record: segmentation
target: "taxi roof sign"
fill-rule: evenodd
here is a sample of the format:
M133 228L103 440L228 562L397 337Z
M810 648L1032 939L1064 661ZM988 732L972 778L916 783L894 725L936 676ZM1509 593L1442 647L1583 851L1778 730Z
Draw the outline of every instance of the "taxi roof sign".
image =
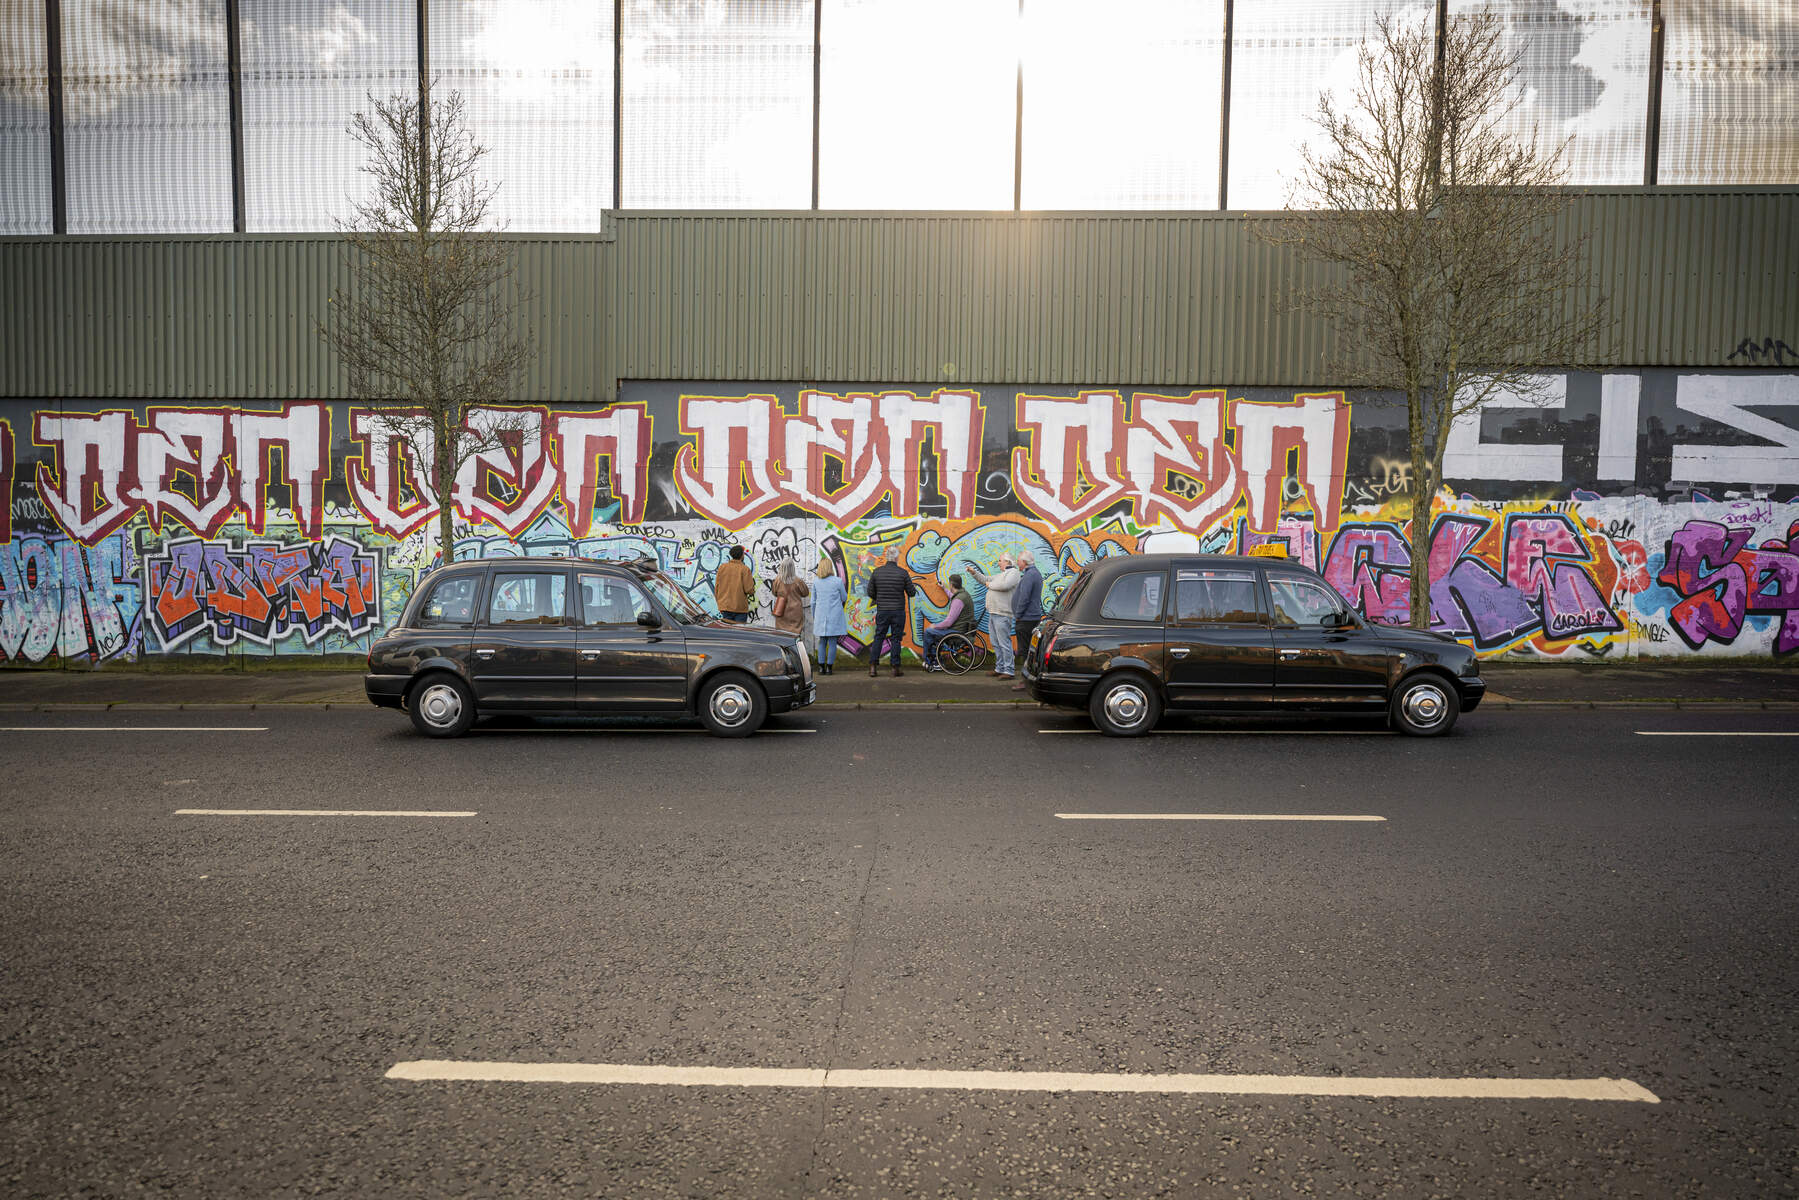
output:
M1284 558L1289 557L1288 545L1284 542L1266 543L1253 546L1248 549L1249 556Z

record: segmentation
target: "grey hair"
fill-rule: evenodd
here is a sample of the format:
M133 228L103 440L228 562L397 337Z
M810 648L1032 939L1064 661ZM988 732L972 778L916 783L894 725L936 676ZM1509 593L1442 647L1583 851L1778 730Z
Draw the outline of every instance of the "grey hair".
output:
M899 556L899 549L896 547L891 547L886 550L885 558L888 563L897 564Z
M784 585L792 584L797 577L797 571L793 559L783 559L777 570L777 582Z
M1030 567L1035 565L1035 557L1032 551L1026 550L1021 552L1017 560L1020 567Z

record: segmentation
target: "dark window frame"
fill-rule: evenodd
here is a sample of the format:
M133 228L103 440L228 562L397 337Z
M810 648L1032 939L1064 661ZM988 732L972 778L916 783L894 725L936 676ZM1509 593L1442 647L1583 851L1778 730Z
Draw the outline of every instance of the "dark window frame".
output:
M1214 566L1203 564L1184 566L1178 563L1171 568L1171 596L1173 603L1168 606L1167 626L1182 628L1209 627L1272 628L1265 572L1251 566ZM1257 619L1253 621L1234 621L1181 619L1178 600L1179 576L1182 570L1226 573L1247 575L1258 607Z
M577 586L568 569L539 566L509 568L502 565L488 571L480 613L479 628L494 630L525 628L549 629L574 627L569 613L569 595ZM525 575L562 576L565 585L563 615L556 621L510 622L496 622L492 620L491 603L498 579L502 575Z
M426 577L427 588L420 593L416 610L412 614L410 624L419 629L473 629L476 625L478 615L484 610L486 571L471 571L452 574L438 573L436 578ZM435 596L436 591L448 584L458 583L466 580L473 585L474 592L470 602L470 619L466 622L432 622L427 620L426 611Z
M1162 624L1169 611L1169 573L1165 568L1160 571L1149 569L1121 571L1113 577L1100 601L1096 616L1098 620L1121 624ZM1162 583L1157 612L1150 616L1114 616L1107 613L1106 609L1112 598L1114 590L1127 579L1138 577L1161 577Z
M655 597L635 579L621 575L600 571L578 569L575 573L575 591L580 610L577 626L584 629L612 629L631 628L636 626L636 618L629 622L595 621L588 619L585 592L581 585L582 578L595 578L613 584L635 588L638 595L643 601L647 610L658 617L665 624L669 623L667 615L656 601Z
M1328 581L1288 572L1263 572L1267 592L1266 607L1269 623L1275 629L1298 629L1315 628L1317 625L1289 624L1276 620L1273 587L1278 582L1307 587L1320 591L1333 599L1336 606L1332 611L1341 612L1351 607Z

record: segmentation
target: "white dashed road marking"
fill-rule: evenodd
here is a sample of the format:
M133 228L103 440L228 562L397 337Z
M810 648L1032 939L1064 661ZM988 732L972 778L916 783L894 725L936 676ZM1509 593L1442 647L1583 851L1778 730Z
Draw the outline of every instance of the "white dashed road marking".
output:
M97 726L63 727L41 726L23 726L19 727L0 727L0 731L11 732L82 732L86 733L109 732L267 732L269 727L212 727L180 726L176 727L134 726L107 727Z
M1055 813L1056 818L1067 820L1179 821L1284 821L1307 822L1386 822L1386 817L1375 815L1279 814L1170 813Z
M177 809L175 815L242 816L364 816L387 817L471 817L478 814L474 811L388 810L264 810L242 809Z
M385 1074L389 1080L457 1081L668 1086L1066 1092L1523 1100L1546 1099L1660 1103L1658 1096L1630 1080L1619 1079L1540 1079L1166 1074L1096 1074L1044 1072L725 1068L565 1063L464 1062L427 1060L398 1063Z
M1744 731L1737 732L1687 731L1646 731L1640 730L1635 732L1640 736L1683 737L1799 737L1799 732L1766 732Z

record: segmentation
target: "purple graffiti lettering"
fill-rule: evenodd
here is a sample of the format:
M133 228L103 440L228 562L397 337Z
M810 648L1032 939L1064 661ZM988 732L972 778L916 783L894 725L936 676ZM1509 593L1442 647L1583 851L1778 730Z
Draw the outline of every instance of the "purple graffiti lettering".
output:
M163 650L177 648L204 633L218 646L232 646L241 636L264 646L296 633L310 646L334 631L354 638L370 632L380 624L377 556L354 542L331 535L323 543L307 542L289 545L252 541L239 550L226 543L189 539L168 543L163 553L144 562L151 623Z
M1343 526L1332 543L1321 572L1334 588L1370 620L1393 624L1406 623L1409 613L1411 555L1401 528L1388 524L1356 524Z
M1748 547L1753 529L1694 519L1671 536L1658 582L1675 590L1683 597L1670 611L1670 624L1691 647L1698 649L1713 640L1729 645L1741 633L1746 617L1752 614L1779 614L1781 619L1773 646L1776 654L1788 654L1799 648L1799 555L1788 549L1799 536L1799 522L1789 528L1786 543L1771 539L1755 550Z

